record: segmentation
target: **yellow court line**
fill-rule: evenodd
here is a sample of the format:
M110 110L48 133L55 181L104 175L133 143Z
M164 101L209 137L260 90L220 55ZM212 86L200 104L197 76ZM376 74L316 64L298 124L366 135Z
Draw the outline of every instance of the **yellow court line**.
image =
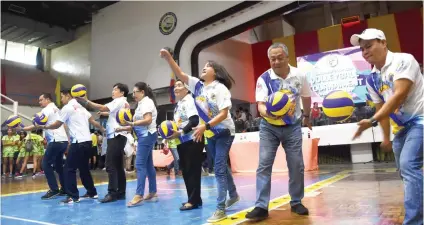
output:
M46 192L50 189L44 189L40 190L30 191L25 191L13 193L5 194L0 195L0 197L4 197L15 196L19 195L32 194L44 192ZM108 184L108 182L102 182L98 183L93 184L96 186ZM126 182L136 181L136 179L130 179ZM82 185L78 185L77 188L81 188L85 186Z
M305 193L308 193L316 191L345 178L351 175L347 171L343 171L329 178L310 185L305 188ZM253 210L254 206L249 208L230 215L229 215L227 219L214 223L206 223L212 225L232 225L239 224L246 221L245 217L248 212ZM288 194L287 194L271 200L269 204L269 211L273 210L282 206L289 203L291 198Z

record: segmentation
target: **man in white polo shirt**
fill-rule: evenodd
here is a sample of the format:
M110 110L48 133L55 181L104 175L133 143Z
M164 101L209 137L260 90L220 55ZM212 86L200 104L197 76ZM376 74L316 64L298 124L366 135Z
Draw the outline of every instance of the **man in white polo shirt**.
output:
M65 130L66 126L65 124L56 129L46 130L45 135L48 144L46 150L45 154L43 158L42 164L46 179L50 189L46 194L40 198L44 200L50 199L56 196L61 195L66 195L64 188L65 188L65 181L63 171L63 156L65 152L69 145L69 138L67 133ZM52 102L52 98L51 94L47 93L43 93L39 98L39 105L43 108L41 112L48 118L46 125L50 125L59 119L59 110L56 105ZM35 125L29 125L31 126L24 127L23 130L27 131L31 131L35 129ZM59 180L61 186L60 190L57 184L56 177L54 171L58 174Z
M311 103L311 89L305 75L298 69L289 65L288 50L287 46L281 43L274 43L268 49L268 57L270 62L271 68L263 73L257 80L256 91L256 100L258 103L258 111L264 119L261 121L259 134L260 138L259 145L259 164L256 173L256 195L257 199L253 210L246 214L246 218L252 220L261 220L268 217L268 207L270 199L272 169L276 154L278 148L281 144L285 151L287 164L289 172L289 188L291 211L300 215L308 215L309 211L301 202L304 196L304 167L302 147L302 140L301 121L311 129L309 118ZM288 95L292 105L287 114L281 117L275 117L269 114L265 104L267 97L276 92L282 92ZM303 107L303 116L300 105L302 100Z
M394 53L388 50L387 45L386 38L383 32L376 29L371 28L363 31L362 34L356 34L351 37L351 44L355 46L360 46L362 51L362 55L367 62L374 66L371 74L367 79L367 89L376 107L376 112L374 116L369 119L361 120L358 124L358 129L354 137L354 139L360 136L362 132L372 126L376 126L380 123L384 136L381 146L386 150L391 150L390 133L390 123L395 137L393 141L393 151L395 155L396 163L404 183L404 204L405 210L404 225L414 225L423 224L423 151L424 105L424 80L418 63L411 54L403 53Z
M69 148L66 160L65 168L66 172L66 190L68 197L61 202L68 203L79 202L79 192L77 187L76 172L78 168L81 181L87 192L82 198L97 198L97 192L90 172L88 163L91 156L91 151L92 143L89 125L89 122L102 131L104 131L104 129L99 123L95 121L93 116L71 96L70 89L61 90L61 100L64 105L65 106L61 109L59 119L49 125L41 126L35 126L44 129L57 129L65 123L68 127L72 142Z
M123 163L124 155L124 150L127 140L126 136L127 132L126 131L120 132L115 132L115 128L121 127L116 120L116 114L123 108L131 108L127 101L127 97L129 90L127 85L118 82L117 84L113 85L112 96L113 101L105 105L98 104L83 98L78 99L84 106L94 108L102 113L102 115L108 114L108 118L106 126L107 145L106 158L106 168L109 178L108 193L100 202L104 203L111 202L122 199L125 199L126 191L126 176Z

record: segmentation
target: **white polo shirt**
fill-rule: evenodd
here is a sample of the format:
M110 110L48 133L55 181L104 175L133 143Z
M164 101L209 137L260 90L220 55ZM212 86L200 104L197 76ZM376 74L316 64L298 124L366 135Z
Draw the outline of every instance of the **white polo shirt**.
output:
M60 116L59 121L65 123L68 127L71 138L73 143L79 143L83 142L92 141L89 125L89 120L92 116L85 108L74 99L71 99L62 109L60 112Z
M119 132L115 132L116 128L120 127L120 126L116 120L116 115L119 111L120 109L125 108L129 109L130 107L129 103L127 101L126 97L120 97L115 99L111 102L105 105L109 110L109 116L106 125L106 130L107 138L110 139L115 137L115 135L121 135L125 136L127 132L125 131Z
M138 128L143 128L147 129L149 133L153 134L157 131L156 126L157 114L157 110L152 99L151 99L147 96L145 96L142 100L138 102L138 105L135 111L133 121L141 120L143 119L145 114L147 113L151 113L152 115L152 122L147 126L138 126Z
M374 66L374 67L370 76L367 80L367 88L373 102L378 103L386 102L394 93L394 81L401 79L407 79L413 82L413 84L403 104L394 112L395 120L391 118L391 122L393 133L397 133L403 127L400 125L408 122L412 122L416 124L424 124L424 115L423 111L424 107L424 83L423 76L421 72L419 64L411 54L403 53L395 53L388 51L385 64L380 71ZM400 124L395 121L398 120Z
M48 143L55 141L56 142L63 142L68 141L68 138L64 127L63 125L58 128L59 129L49 130L45 130L45 136ZM48 119L46 125L49 125L53 123L58 120L59 120L60 116L60 111L57 107L53 102L52 102L42 109L41 113L43 113Z
M229 129L232 135L235 135L235 125L233 120L231 116L230 110L232 106L231 98L231 94L227 87L223 84L216 80L206 86L204 84L201 80L195 77L189 76L188 85L190 90L195 96L195 101L200 107L203 112L204 113L210 116L211 119L215 117L219 114L222 109L228 108L227 118L213 128L217 129ZM196 94L196 85L200 82L200 88ZM200 113L199 116L201 118Z
M265 119L270 123L276 125L285 125L289 122L293 123L300 119L302 115L300 104L301 104L301 97L311 97L311 88L305 74L304 74L297 68L289 65L290 69L288 76L284 79L274 73L273 69L270 69L265 72L258 78L256 88L256 102L266 102L267 98L270 94L275 92L282 91L287 94L295 106L295 111L289 110L287 121L281 120L274 120L267 118ZM266 83L265 78L269 76L268 84ZM272 88L270 91L268 87ZM309 105L304 107L310 107Z
M177 105L174 110L174 120L177 125L179 129L183 129L188 123L190 117L198 115L197 109L196 109L195 105L194 100L191 94L187 94L184 98L179 101L178 101Z

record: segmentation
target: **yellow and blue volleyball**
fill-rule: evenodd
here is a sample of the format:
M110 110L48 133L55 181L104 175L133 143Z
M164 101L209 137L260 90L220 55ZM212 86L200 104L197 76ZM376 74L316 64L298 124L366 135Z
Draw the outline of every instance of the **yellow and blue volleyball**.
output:
M266 102L266 107L269 114L276 116L283 116L290 110L292 103L289 96L288 95L284 93L279 91L272 94L268 96L268 98Z
M84 85L81 84L78 84L74 85L71 89L71 95L74 97L84 97L86 95L87 89Z
M13 115L9 116L7 120L5 122L6 125L11 128L15 128L19 126L20 124L21 126L21 122L22 122L20 117L16 115Z
M116 114L116 121L121 125L125 125L125 121L132 121L132 114L130 110L131 109L125 108L121 108Z
M352 96L347 92L345 91L340 90L336 90L331 92L324 97L324 99L322 103L322 107L324 114L332 120L336 122L342 122L350 118L352 115L354 111L354 104Z
M167 139L172 135L173 135L174 131L178 130L178 128L175 122L174 121L166 120L161 123L158 130L162 138Z
M35 126L35 124L40 125L45 125L47 123L48 117L44 114L40 112L35 114L32 121Z

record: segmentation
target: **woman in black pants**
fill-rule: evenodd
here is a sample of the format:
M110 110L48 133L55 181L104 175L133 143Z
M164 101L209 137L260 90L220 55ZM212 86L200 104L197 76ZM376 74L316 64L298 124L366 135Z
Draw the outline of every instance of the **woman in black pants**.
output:
M178 143L177 148L179 156L180 165L180 169L182 172L187 191L188 201L180 207L180 211L195 209L202 206L201 191L201 178L202 154L204 147L204 142L193 142L193 128L197 126L199 122L199 117L194 102L193 98L186 86L181 80L177 80L174 86L175 97L179 100L174 110L174 120L176 123L179 130L174 133L170 139L177 139L176 142Z

